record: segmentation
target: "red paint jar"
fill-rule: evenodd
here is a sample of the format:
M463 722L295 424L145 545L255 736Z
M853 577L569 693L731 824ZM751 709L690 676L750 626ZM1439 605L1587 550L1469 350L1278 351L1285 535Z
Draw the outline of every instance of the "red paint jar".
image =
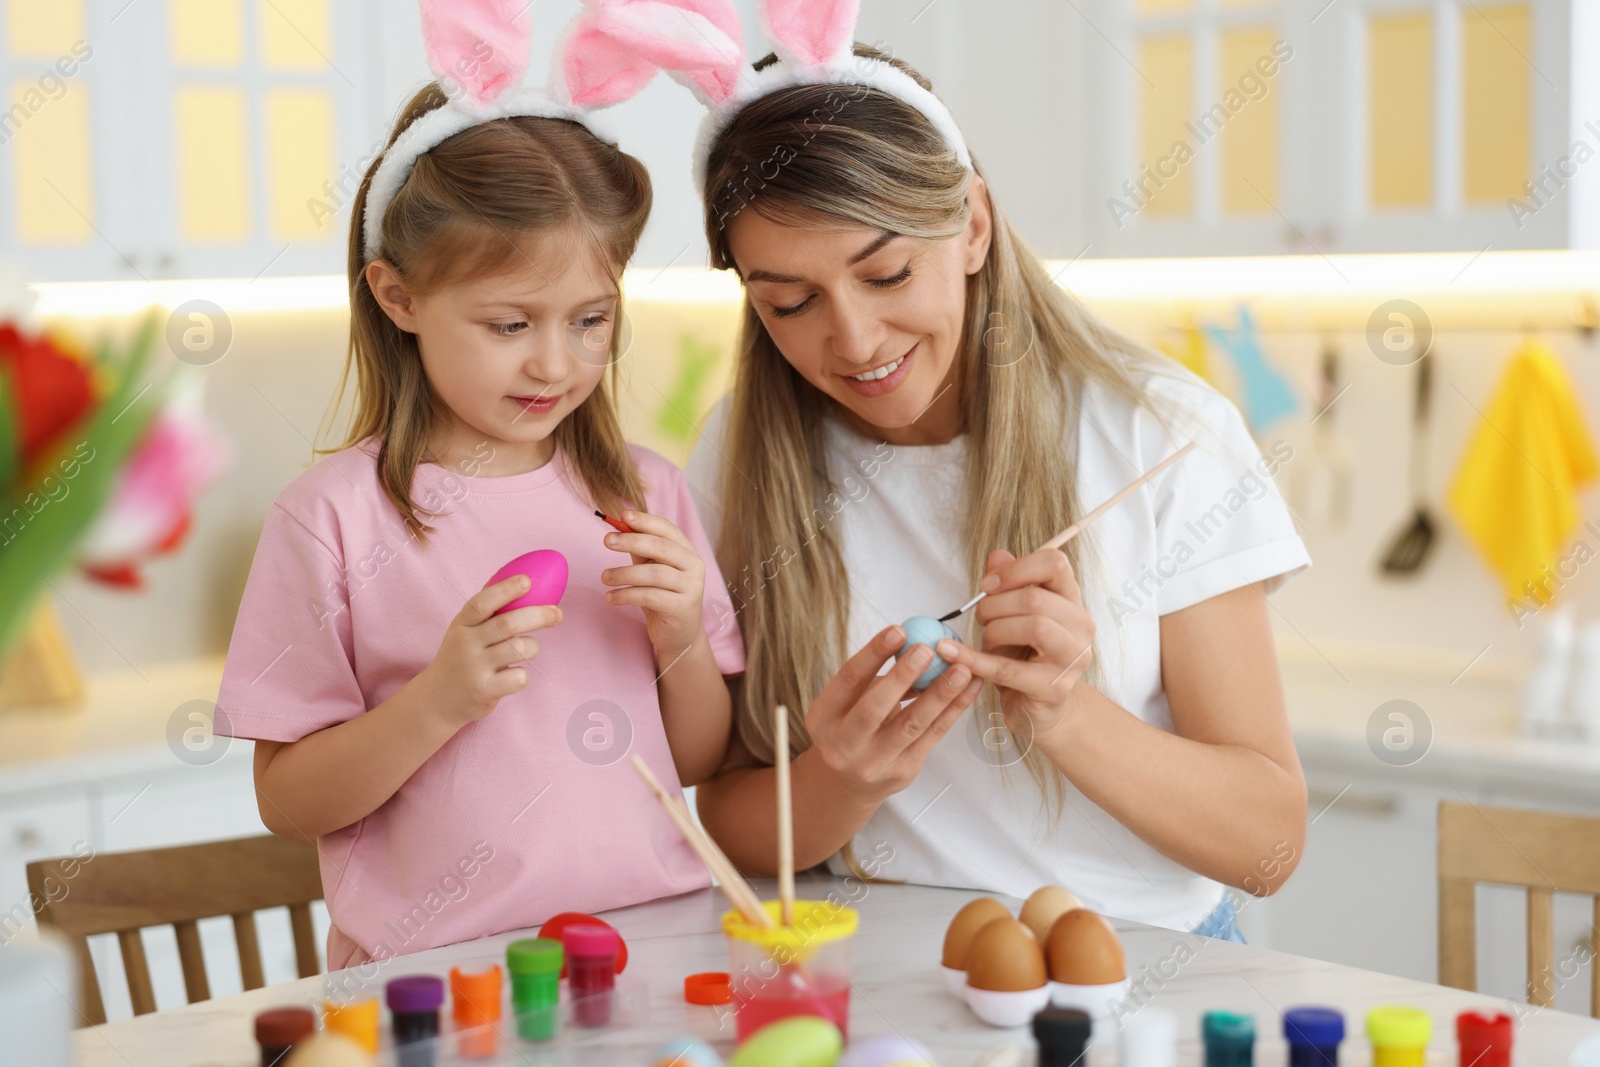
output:
M562 937L566 958L569 991L575 1020L579 1026L602 1027L610 1022L620 939L615 929L595 924L574 924L563 929Z

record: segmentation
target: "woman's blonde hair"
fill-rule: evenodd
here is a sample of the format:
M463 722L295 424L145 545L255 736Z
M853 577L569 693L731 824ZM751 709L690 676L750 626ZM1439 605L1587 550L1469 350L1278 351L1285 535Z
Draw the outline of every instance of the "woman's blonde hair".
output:
M822 502L840 483L825 459L824 421L834 403L785 361L747 297L744 307L724 453L719 562L735 592L748 594L740 613L748 660L737 724L742 742L764 763L773 759L772 708L791 708L790 734L797 751L809 746L802 713L846 655L849 590L838 541ZM1004 547L1019 556L1034 550L1080 515L1072 454L1083 382L1093 379L1131 403L1148 405L1134 368L1155 366L1161 358L1104 324L1055 284L990 198L994 232L984 264L969 280L959 383L961 416L967 437L966 505L960 509L966 571L976 586L991 550ZM832 220L916 238L942 240L962 234L967 222L968 174L931 124L913 107L875 89L822 84L785 89L752 102L731 121L712 146L703 191L712 265L737 269L728 245L728 227L746 209L779 223L804 226ZM1039 752L1030 750L1024 761L1054 819L1065 796L1062 776ZM1081 581L1085 538L1066 547ZM988 717L997 708L991 687L974 713ZM929 82L905 64L890 60L929 90ZM855 54L890 58L859 44Z
M403 278L409 294L421 295L465 277L493 274L525 254L522 246L528 236L574 229L595 248L618 280L637 244L651 208L651 184L642 163L572 122L542 117L511 117L471 126L419 157L382 217L382 255ZM426 379L416 336L397 327L378 303L366 280L362 227L369 187L381 156L368 168L353 203L348 248L351 323L347 360L331 412L340 408L353 368L358 386L346 440L317 454L340 451L375 435L383 437L377 457L381 483L411 533L425 540L432 527L422 523L410 493L416 466L427 458L428 437L441 403ZM611 368L592 394L554 430L555 442L583 484L572 486L604 510L641 503L644 492L623 436L615 406L617 355L623 331L611 331ZM446 102L445 92L432 82L405 105L388 140L389 148L413 121Z

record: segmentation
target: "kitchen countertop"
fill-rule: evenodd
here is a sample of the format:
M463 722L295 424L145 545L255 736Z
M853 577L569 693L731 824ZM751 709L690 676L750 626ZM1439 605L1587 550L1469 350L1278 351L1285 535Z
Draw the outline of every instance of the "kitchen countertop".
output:
M1461 663L1441 672L1434 664L1366 663L1353 667L1335 653L1331 659L1293 653L1281 656L1290 719L1300 757L1307 769L1385 780L1397 784L1463 789L1484 786L1509 788L1527 797L1561 805L1600 806L1600 746L1575 740L1527 737L1520 732L1521 671L1504 665ZM1387 716L1395 710L1407 716L1414 728L1409 751L1393 756L1394 764L1378 758L1382 732L1397 724ZM1391 701L1407 701L1411 706L1383 707Z
M0 795L56 787L67 781L99 780L173 768L177 761L169 739L169 730L180 745L182 730L192 724L183 709L190 701L216 702L224 661L221 656L141 666L134 669L87 674L83 699L72 704L46 707L12 707L0 711ZM222 758L238 758L250 751L250 744L230 744Z
M1130 976L1147 994L1144 1000L1179 1016L1179 1064L1199 1064L1198 1018L1209 1009L1249 1012L1258 1019L1258 1063L1284 1062L1279 1013L1289 1006L1314 1003L1341 1009L1352 1034L1341 1062L1358 1066L1370 1062L1361 1024L1367 1008L1391 1002L1418 1006L1433 1015L1435 1038L1429 1064L1454 1063L1454 1017L1463 1010L1512 1011L1494 998L1245 946L1118 920ZM850 1029L852 1038L898 1032L927 1044L943 1067L967 1067L1001 1044L1032 1045L1025 1029L998 1031L982 1024L944 988L937 966L945 927L962 904L980 894L967 891L801 877L798 892L802 899L840 899L854 904L862 918L855 944ZM692 972L728 968L719 917L726 906L719 893L708 890L610 912L605 916L629 945L629 967L621 978L644 992L643 1018L632 1027L591 1032L548 1059L533 1054L540 1046L504 1047L494 1063L645 1065L659 1044L678 1034L697 1034L726 1054L732 1047L731 1018L719 1029L718 1009L688 1006L681 998L681 979ZM74 1046L77 1067L242 1067L256 1060L250 1021L266 1007L319 1004L325 977L305 979L75 1033ZM1600 1031L1600 1022L1572 1014L1518 1006L1517 1063L1561 1067L1578 1041ZM519 931L390 959L358 987L378 995L388 980L409 973L447 974L451 965L472 961L503 961L505 943L532 931ZM1107 1067L1115 1063L1113 1023L1099 1023L1089 1065ZM775 896L771 882L756 883L764 899Z
M1522 737L1517 728L1520 675L1503 664L1482 663L1465 672L1412 663L1399 656L1386 663L1366 661L1333 650L1330 660L1307 645L1281 643L1284 681L1291 723L1302 761L1309 769L1447 786L1484 782L1510 784L1553 801L1600 805L1600 745ZM188 724L177 711L190 700L215 700L225 659L221 656L90 675L81 704L62 708L15 708L0 711L0 794L59 785L69 768L72 779L103 778L171 767L170 731ZM1402 767L1375 759L1366 731L1378 707L1394 699L1408 700L1421 709L1432 737L1423 757ZM247 754L249 744L233 744L226 758Z

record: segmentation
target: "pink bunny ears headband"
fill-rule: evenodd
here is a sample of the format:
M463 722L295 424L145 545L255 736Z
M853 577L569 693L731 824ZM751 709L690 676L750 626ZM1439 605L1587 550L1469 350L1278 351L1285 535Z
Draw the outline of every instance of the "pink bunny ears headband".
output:
M694 176L697 189L703 189L710 150L716 139L738 113L751 102L781 90L804 85L866 86L883 92L917 109L932 124L962 165L971 170L971 158L956 121L944 104L909 75L884 60L854 55L852 50L861 0L757 0L764 33L779 61L757 71L745 67L742 53L725 77L693 79L674 72L674 78L687 85L710 110L701 125L694 150ZM721 19L733 25L732 42L739 42L738 22L729 0L699 0L696 9L718 9Z
M382 216L420 156L457 133L481 123L514 116L548 117L579 122L603 142L617 143L594 113L637 95L661 69L691 90L710 111L701 124L693 154L696 188L703 188L710 147L736 114L755 99L795 86L832 84L875 88L915 108L933 125L964 167L971 168L971 158L954 118L938 98L892 64L851 52L861 0L758 0L763 30L779 61L758 72L746 66L740 21L730 0L588 0L559 45L548 88L520 86L531 52L531 21L528 0L421 0L423 34L429 62L451 99L414 121L387 150L369 185L363 222L363 247L368 261L381 254Z
M543 89L520 85L531 54L532 36L529 0L420 0L423 34L429 64L450 100L413 121L388 148L370 183L362 222L364 255L369 261L381 254L383 216L419 157L456 134L481 123L516 116L546 117L578 122L608 145L617 141L594 113L637 95L662 68L698 91L720 93L722 79L734 77L741 61L736 17L730 27L720 4L711 0L588 0L558 45L549 85Z

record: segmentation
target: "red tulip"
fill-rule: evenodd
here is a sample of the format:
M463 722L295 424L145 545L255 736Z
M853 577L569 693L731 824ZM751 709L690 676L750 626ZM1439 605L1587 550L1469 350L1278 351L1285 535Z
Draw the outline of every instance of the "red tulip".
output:
M18 428L19 469L25 469L40 451L87 414L95 401L92 378L82 359L61 347L45 334L35 338L24 337L11 323L0 324L0 368L4 371Z

